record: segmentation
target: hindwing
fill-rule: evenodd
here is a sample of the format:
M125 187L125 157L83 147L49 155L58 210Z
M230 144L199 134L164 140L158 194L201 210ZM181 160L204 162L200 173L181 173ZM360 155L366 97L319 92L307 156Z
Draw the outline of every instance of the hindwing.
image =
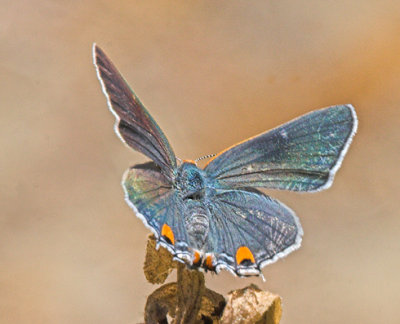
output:
M123 178L122 184L125 192L125 197L127 202L146 226L150 228L155 235L159 244L168 249L174 256L184 260L189 260L187 233L184 224L182 214L185 207L182 200L177 193L172 187L168 179L160 172L160 168L152 162L147 163L134 166L127 170Z
M260 268L285 256L300 247L303 231L300 223L294 212L282 203L256 190L244 190L231 190L219 191L215 197L208 205L210 212L210 233L206 250L213 254L214 264L217 271L221 268L226 268L240 276L260 274Z

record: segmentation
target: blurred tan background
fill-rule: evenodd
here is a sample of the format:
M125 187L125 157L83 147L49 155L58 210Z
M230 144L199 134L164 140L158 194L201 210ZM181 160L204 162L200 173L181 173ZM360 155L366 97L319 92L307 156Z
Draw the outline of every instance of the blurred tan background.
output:
M266 284L258 278L238 279L225 272L217 276L207 275L206 284L221 294L253 283L283 296L283 324L336 323L400 323L400 217L399 213L400 105L400 1L233 0L227 1L14 1L0 0L0 139L1 143L0 174L0 323L136 323L141 322L146 298L156 287L147 283L142 272L147 230L124 202L120 180L125 169L147 158L126 148L113 132L114 117L108 110L92 65L91 46L96 41L112 59L166 133L178 157L191 159L217 152L238 141L278 125L311 110L340 103L353 103L359 115L359 130L331 189L317 194L268 192L294 209L301 219L305 233L302 249L264 269Z

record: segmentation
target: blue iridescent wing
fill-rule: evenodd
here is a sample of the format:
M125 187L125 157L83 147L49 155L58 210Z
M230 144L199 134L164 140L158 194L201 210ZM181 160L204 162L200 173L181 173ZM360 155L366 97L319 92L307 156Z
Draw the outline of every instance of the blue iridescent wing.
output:
M217 180L221 187L231 188L248 187L260 187L300 191L316 191L328 188L331 184L335 173L340 166L357 128L357 118L354 108L350 105L339 105L311 112L276 128L247 140L223 151L209 161L205 168L208 175Z
M160 172L160 168L152 162L147 163L134 166L127 170L123 178L122 184L125 192L125 198L127 202L136 214L155 235L159 243L170 251L175 256L183 260L190 260L191 256L189 255L187 241L188 243L187 233L184 224L182 214L184 210L184 206L182 200L171 186L170 181Z
M176 167L176 159L173 151L167 139L157 124L130 88L111 61L101 49L94 44L93 49L93 57L98 77L102 86L103 91L107 99L109 107L115 116L117 120L115 127L115 131L122 141L132 148L142 153L154 161L170 179Z
M262 267L274 262L300 247L303 232L298 219L293 211L278 201L256 190L228 190L219 191L208 207L210 212L210 231L206 248L207 253L212 254L216 271L224 267L239 276L254 275L259 275Z

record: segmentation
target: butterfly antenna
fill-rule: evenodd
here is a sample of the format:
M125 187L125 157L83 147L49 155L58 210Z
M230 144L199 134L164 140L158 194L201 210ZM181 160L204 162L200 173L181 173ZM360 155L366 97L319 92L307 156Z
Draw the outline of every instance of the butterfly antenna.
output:
M195 160L195 162L197 162L204 159L210 158L216 156L216 154L208 154L210 155L206 155Z

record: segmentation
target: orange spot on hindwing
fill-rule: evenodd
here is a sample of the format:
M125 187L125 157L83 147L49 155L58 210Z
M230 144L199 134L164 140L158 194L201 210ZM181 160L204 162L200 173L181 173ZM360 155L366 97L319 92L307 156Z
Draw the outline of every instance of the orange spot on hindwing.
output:
M193 265L198 267L199 265L200 267L201 260L201 256L199 252L195 251L194 254Z
M166 224L164 224L161 231L161 236L163 236L166 240L169 243L173 245L174 245L175 241L173 232L171 228Z
M236 253L236 261L238 265L241 265L243 263L245 264L250 262L251 263L255 263L255 260L253 255L249 248L245 246L239 247Z
M215 268L213 264L213 257L212 255L208 255L205 260L203 264L203 265L206 269L211 271L215 271Z

